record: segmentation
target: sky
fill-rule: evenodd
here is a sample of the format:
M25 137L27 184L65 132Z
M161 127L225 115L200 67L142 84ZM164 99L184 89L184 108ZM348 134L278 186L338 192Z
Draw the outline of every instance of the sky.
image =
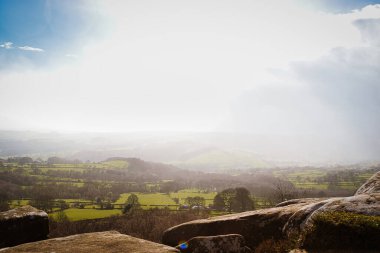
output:
M268 1L233 0L228 1L206 0L182 1L174 0L108 1L0 0L0 129L23 130L90 131L98 132L159 131L229 132L302 137L313 136L369 149L375 153L380 150L380 17L380 1L327 0L303 1L298 0Z

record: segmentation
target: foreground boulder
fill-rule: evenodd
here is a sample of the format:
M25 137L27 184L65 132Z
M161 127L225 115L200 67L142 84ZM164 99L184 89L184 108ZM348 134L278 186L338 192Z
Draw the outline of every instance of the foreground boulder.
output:
M236 234L228 234L230 235L210 236L203 236L195 237L186 242L182 243L176 247L182 251L180 252L203 253L207 252L212 253L222 252L237 253L251 253L251 250L245 246L245 241L243 236Z
M298 246L312 250L331 249L341 249L380 250L380 244L377 242L380 234L380 193L374 193L368 195L364 194L345 198L334 198L304 206L293 215L283 229L286 238L297 238Z
M39 253L44 252L65 253L69 252L76 253L109 253L124 252L145 253L149 252L154 253L162 253L179 252L179 251L171 247L125 235L115 231L108 231L106 232L102 232L79 234L66 237L57 238L19 245L14 247L3 249L0 253Z
M348 249L342 250L319 250L315 251L311 250L298 249L294 249L288 252L291 253L378 253L378 251L372 250L359 250L355 249L353 250Z
M367 182L360 187L355 194L356 195L365 194L376 193L380 193L380 171L376 173L371 177L371 178L367 180Z
M373 176L356 192L355 196L324 199L297 199L281 203L274 208L259 210L192 221L170 228L165 232L161 241L165 244L175 246L181 241L188 241L197 236L214 236L230 234L238 234L244 237L247 246L254 250L262 243L269 240L279 241L284 240L292 242L293 246L302 248L312 252L322 252L329 250L347 252L354 250L351 252L369 252L373 251L380 252L380 244L378 240L380 233L380 171Z
M165 231L162 240L163 243L171 246L176 246L182 241L187 241L194 237L201 236L213 236L231 234L239 234L244 237L248 247L253 249L263 241L269 238L278 239L278 240L283 238L283 234L282 230L285 225L293 214L308 203L298 203L282 207L278 207L234 214L222 216L214 217L206 219L192 221L173 227Z
M46 212L42 211L30 206L24 206L14 209L0 213L0 248L11 246L34 241L46 239L49 232L48 216Z

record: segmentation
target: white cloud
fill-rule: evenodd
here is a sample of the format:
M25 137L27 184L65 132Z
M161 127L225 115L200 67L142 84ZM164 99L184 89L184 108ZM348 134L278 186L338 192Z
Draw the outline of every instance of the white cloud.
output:
M306 114L296 109L304 106L311 94L307 92L309 85L291 79L283 83L281 78L269 74L268 69L287 69L290 62L314 62L333 48L353 48L363 46L360 31L351 23L356 20L380 17L380 8L372 6L347 14L334 14L318 12L303 8L288 0L280 1L218 1L214 0L200 1L114 1L105 1L100 11L106 10L103 14L109 17L108 35L106 39L85 45L77 61L65 61L73 64L54 69L4 74L0 83L0 108L8 108L3 113L23 116L26 122L35 122L47 128L77 130L214 130L228 114L230 103L246 90L255 90L263 98L245 109L253 113L262 110L261 122L268 122L274 106L282 110L274 115L283 118L282 132L294 132L300 128L297 122ZM335 117L326 105L313 102L312 106L317 115L329 114L332 121ZM309 115L302 122L304 130L313 123L319 124L317 116L314 121ZM12 94L26 94L18 101L11 100ZM274 88L267 87L269 83L281 83ZM283 102L277 104L272 92L278 93L275 97ZM339 130L338 122L328 124ZM298 94L307 94L308 98L299 98ZM268 102L276 105L265 109ZM258 123L250 129L259 128ZM303 87L301 93L296 86ZM260 129L270 129L264 126Z
M2 44L0 44L0 47L7 49L10 49L14 47L12 47L13 43L11 42L6 42Z
M354 22L354 26L355 25L360 29L362 36L363 40L370 45L380 47L380 35L379 37L380 31L380 18L376 18L378 19L359 19Z
M77 59L78 57L78 55L74 54L66 54L65 56L70 58L74 58Z
M21 49L20 50L28 51L39 52L44 52L44 50L40 48L30 47L32 46L22 46L17 48Z
M256 88L243 93L236 101L231 112L231 117L224 126L227 129L239 132L246 132L273 135L285 135L293 137L286 145L288 150L294 151L292 159L301 159L310 154L309 159L359 161L364 160L377 159L380 151L380 43L380 33L376 32L380 27L379 19L361 19L353 23L360 30L364 43L354 47L337 47L315 60L292 62L287 71L287 75L281 73L281 80L274 84ZM278 151L284 153L284 150Z

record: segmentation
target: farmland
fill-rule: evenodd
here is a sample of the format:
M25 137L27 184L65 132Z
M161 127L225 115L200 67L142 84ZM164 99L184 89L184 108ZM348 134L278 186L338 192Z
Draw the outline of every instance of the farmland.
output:
M131 193L138 197L139 207L144 210L155 209L165 209L174 211L187 209L188 198L201 197L206 208L213 206L213 200L217 193L226 188L241 186L246 187L250 192L256 208L265 208L284 200L277 197L276 186L279 182L287 182L286 198L306 197L341 196L352 194L357 188L376 171L379 167L355 168L293 168L263 169L255 171L234 171L230 173L206 173L181 170L170 165L151 163L134 158L115 158L96 163L83 163L79 161L63 161L56 158L47 161L32 162L29 160L21 162L10 159L1 163L0 174L4 191L8 193L8 201L9 207L14 207L31 204L49 212L50 217L55 218L61 210L71 221L102 218L120 214Z

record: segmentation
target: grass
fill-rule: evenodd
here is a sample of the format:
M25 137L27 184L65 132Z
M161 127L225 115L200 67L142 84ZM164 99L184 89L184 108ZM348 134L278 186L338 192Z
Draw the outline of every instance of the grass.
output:
M204 198L205 200L205 205L207 206L213 204L213 200L217 193L215 192L203 192L198 189L184 189L186 190L181 190L175 193L174 192L170 193L170 197L173 198L178 198L180 204L185 204L187 196L188 197L192 197L199 196Z
M90 219L95 219L109 217L113 215L116 215L121 214L121 210L116 209L110 210L87 209L86 209L71 208L64 210L64 212L68 217L70 221L74 221ZM48 215L51 217L56 215L56 213L52 213Z
M62 200L66 202L67 203L73 203L78 202L83 203L87 203L91 204L92 202L91 200L81 199L56 199L56 201Z
M107 167L117 169L124 169L128 168L129 164L127 161L121 160L114 160L110 161L104 162L101 163Z
M296 188L303 189L328 190L328 182L323 182L324 178L327 174L327 170L317 169L295 169L290 171L284 170L274 171L273 175L280 178L284 178L288 180L293 183ZM355 176L354 180L349 182L345 181L339 181L336 186L341 189L351 190L355 190L363 184L367 179L373 175L372 173L367 173L359 172Z
M328 184L326 183L322 183L308 182L304 183L296 182L292 182L296 188L305 189L309 189L326 190L328 188Z
M163 208L168 205L170 209L177 209L177 205L174 201L168 194L158 193L133 193L136 194L143 209L155 208L156 207ZM125 193L120 195L120 198L113 204L123 204L127 201L128 197L131 193Z
M28 205L28 204L30 200L12 200L10 203L10 207L13 208L15 208L19 206L23 206Z
M49 171L49 170L53 170L70 171L81 172L85 171L85 169L80 167L78 167L74 165L71 167L64 166L50 167L44 167L40 168L40 171L45 173Z

